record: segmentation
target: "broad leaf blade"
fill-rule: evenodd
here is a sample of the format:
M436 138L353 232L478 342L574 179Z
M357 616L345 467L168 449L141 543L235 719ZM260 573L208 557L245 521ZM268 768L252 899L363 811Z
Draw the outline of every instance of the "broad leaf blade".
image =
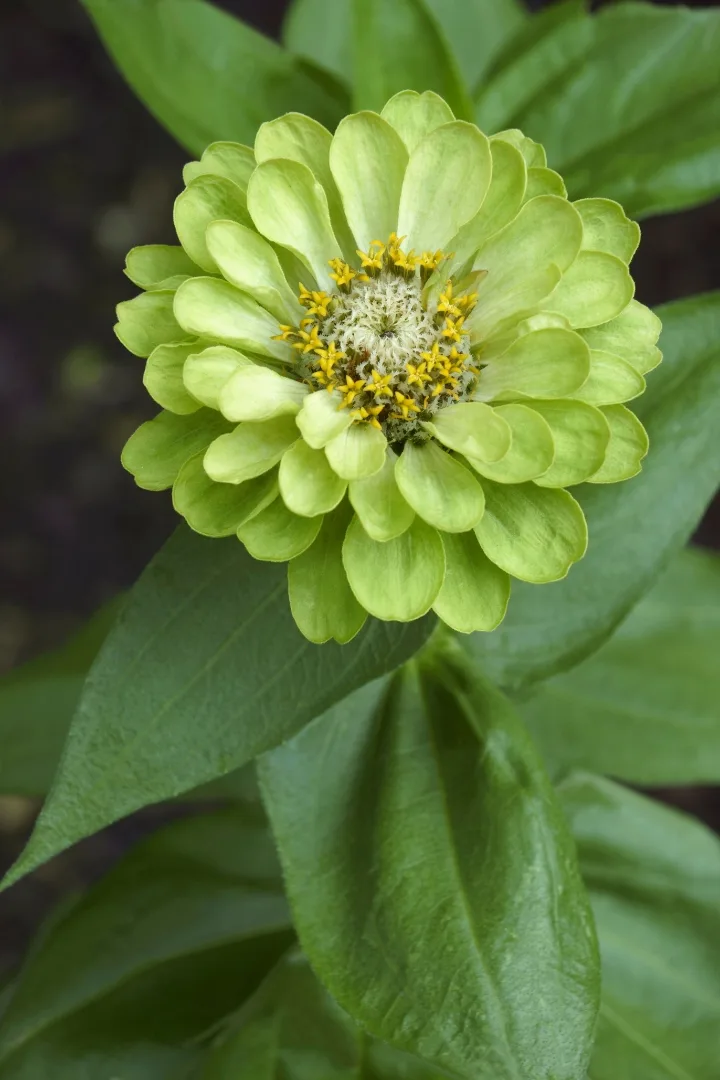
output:
M470 87L475 88L486 73L495 57L509 41L529 23L528 13L521 0L425 0L426 5L436 18L455 54L462 74Z
M347 110L348 101L319 84L299 60L256 31L204 0L82 0L113 58L133 89L163 125L192 153L199 155L212 141L231 140L252 145L258 125L290 110L305 112L333 128Z
M527 736L504 698L475 677L458 653L446 650L406 666L389 685L368 686L261 761L261 782L282 861L299 937L314 969L340 1003L370 1033L454 1075L479 1080L515 1080L527 1076L573 1080L584 1073L592 1041L598 990L594 937L587 901L575 867L572 845L549 784Z
M668 559L688 541L720 481L720 441L717 437L717 404L720 393L720 292L666 305L658 310L665 326L661 340L665 360L650 376L648 392L634 404L650 435L651 449L640 475L622 484L574 488L588 519L590 539L587 555L563 581L545 586L514 585L506 621L491 635L476 635L460 641L495 681L513 690L573 666L600 646L651 585Z
M522 715L556 774L582 768L647 786L720 782L720 558L713 552L689 549L681 553L608 642L596 655L564 675L548 680L522 708Z
M170 798L230 772L284 740L352 690L403 662L424 643L434 624L430 618L408 625L370 622L350 645L312 645L299 633L290 615L284 565L252 561L235 539L207 541L181 526L142 575L92 670L70 732L56 783L25 851L6 884L79 839L144 805Z
M708 829L688 817L597 777L579 776L564 783L559 791L577 842L581 868L589 888L597 923L603 963L603 994L596 1046L589 1072L590 1080L715 1080L720 1052L720 841Z
M283 25L283 40L288 49L309 61L322 67L344 83L348 83L352 68L352 8L349 0L295 0L289 6Z

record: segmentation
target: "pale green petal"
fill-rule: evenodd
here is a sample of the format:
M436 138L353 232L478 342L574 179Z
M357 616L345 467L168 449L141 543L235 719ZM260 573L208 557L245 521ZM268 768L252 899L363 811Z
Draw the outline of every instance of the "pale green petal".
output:
M409 155L402 140L392 126L375 113L361 112L342 119L333 138L330 153L330 165L341 196L346 217L354 236L357 249L367 251L373 240L387 241L389 235L397 230L400 196Z
M465 224L475 217L487 194L491 182L492 164L489 141L475 126L461 121L455 121L436 128L420 142L410 157L403 184L400 202L398 234L406 237L406 249L419 251L443 249Z
M244 193L234 183L220 176L206 175L192 181L185 191L180 194L175 202L173 216L176 231L182 245L190 258L205 271L216 272L218 267L208 250L205 238L206 228L211 221L219 219L236 221L250 225Z
M279 462L285 451L297 439L297 431L293 417L283 416L271 420L242 423L233 431L218 438L208 447L204 460L204 467L210 478L220 483L239 484L266 472Z
M608 424L600 410L579 401L535 401L527 403L545 419L551 429L555 446L555 455L552 467L535 481L539 486L556 488L566 487L583 482L599 468L603 461L610 437Z
M331 514L325 517L319 534L310 548L289 563L288 572L289 597L292 614L300 630L310 641L320 644L332 638L342 644L347 643L359 632L367 618L367 612L358 602L350 588L343 564L343 543L349 519L350 506L345 502Z
M214 142L207 147L200 160L188 163L183 170L183 179L186 185L201 176L212 175L223 177L235 183L245 195L249 178L256 165L255 155L251 147L232 142Z
M185 462L205 449L214 439L228 431L230 425L222 416L210 410L203 409L190 416L180 416L170 412L162 412L153 419L142 424L133 434L125 445L121 457L123 467L134 476L138 486L148 490L163 490L171 487Z
M199 267L191 260L182 247L166 245L147 245L132 248L126 258L125 274L134 284L143 289L157 288L170 279L180 277L197 276Z
M232 375L240 368L252 366L253 362L248 357L226 346L212 346L200 352L191 352L186 359L183 370L183 381L190 394L209 407L219 411L219 396L222 389Z
M486 555L498 566L517 579L539 584L561 579L566 576L572 564L582 558L587 548L587 526L580 506L566 490L538 488L535 483L512 485L485 483L486 511L475 532Z
M267 508L238 528L237 535L252 557L261 561L284 562L295 558L306 550L315 541L323 522L322 515L314 518L300 517L290 512L281 499L276 499Z
M347 489L347 483L334 472L322 450L314 449L299 438L285 453L280 463L279 480L281 494L286 506L295 514L305 517L312 517L332 511L341 501Z
M569 396L596 406L613 405L634 399L643 393L646 387L645 379L627 361L609 352L595 350L591 351L591 366L588 378L582 387Z
M341 198L330 167L330 149L333 137L324 126L308 116L298 113L288 113L274 120L261 125L256 136L255 151L258 163L273 159L289 159L307 166L324 189L327 198L333 230L338 241L347 255L354 256L355 246L344 212Z
M630 262L638 247L640 240L640 229L637 223L628 218L619 203L603 198L589 198L576 201L574 205L582 217L584 226L583 249L605 252L615 256L626 263Z
M643 375L653 369L662 360L662 355L656 347L662 328L661 320L648 307L633 299L619 316L604 325L582 330L582 335L592 348L610 352L624 359Z
M277 256L271 245L255 231L243 225L228 221L211 222L206 231L206 240L209 251L226 280L251 296L281 322L296 325L306 314L293 291L288 284Z
M550 427L539 413L525 405L513 403L496 407L495 412L509 424L512 434L512 442L508 453L498 462L492 463L469 457L468 461L480 474L499 483L516 484L535 479L547 472L553 462L555 454L555 445Z
M190 335L179 325L174 313L174 305L175 293L168 291L154 291L144 293L128 301L119 303L116 308L118 321L114 328L115 334L124 346L136 356L147 358L160 344L185 341Z
M287 343L275 339L280 333L279 322L254 300L224 280L213 278L193 278L182 284L175 295L174 310L177 320L186 333L241 348L288 363L294 363L294 352Z
M506 141L520 151L528 168L543 168L547 166L546 154L543 146L529 138L518 129L508 129L495 134L491 139L495 140Z
M395 466L395 478L401 493L407 502L424 521L443 531L461 533L473 528L481 518L484 508L484 500L482 488L470 470L431 440L421 444L407 443Z
M282 375L269 368L258 365L245 365L231 375L219 394L219 408L226 418L233 421L259 421L285 415L294 416L298 413L309 390L306 384Z
M621 405L612 405L601 409L610 427L611 435L604 462L600 469L587 480L591 483L613 483L629 479L641 471L641 463L649 448L649 441L647 433L638 418L628 409Z
M308 167L298 162L286 160L270 160L257 167L251 178L248 189L248 208L257 229L270 240L290 250L306 266L311 270L321 288L328 290L334 286L328 262L343 255L332 228L327 199L324 189Z
M324 448L330 465L339 476L348 481L360 479L374 474L383 467L388 442L382 431L367 423L357 422L346 428L327 442Z
M617 317L633 298L634 283L625 264L613 255L594 251L581 251L573 265L566 272L553 294L547 301L547 308L564 316L574 328L592 327L609 321Z
M201 402L190 394L183 381L183 369L187 357L198 349L197 342L185 344L160 345L151 354L146 363L143 379L144 384L151 397L166 410L182 415L188 415L198 410L201 406Z
M316 391L305 398L302 408L296 418L297 425L305 441L314 449L321 449L350 426L352 422L350 410L340 408L344 397L338 392Z
M511 433L508 425L491 406L478 402L467 402L451 405L439 411L430 422L421 425L444 444L457 452L490 461L498 461L507 453L511 442Z
M395 477L396 454L388 447L383 468L372 476L351 482L349 488L350 501L365 530L373 540L384 542L399 536L409 528L416 515L400 492Z
M400 135L409 153L413 151L423 138L438 127L454 120L454 115L449 105L438 95L430 90L421 94L411 90L406 90L397 94L388 101L384 107L381 115Z
M503 395L521 394L536 398L551 398L567 396L582 387L590 373L590 351L585 341L579 334L560 328L537 329L518 338L508 350L482 367L474 397L479 401L491 401ZM482 364L484 358L481 351L479 358Z
M348 529L343 549L343 560L350 586L361 605L377 618L387 621L408 622L420 617L429 611L441 588L445 571L445 557L440 534L417 517L403 534L384 543L373 540L364 530L360 521L356 516Z
M194 531L209 537L223 537L233 535L242 524L262 511L278 497L277 475L272 471L238 485L216 483L209 478L203 466L204 453L200 453L186 462L180 471L173 485L173 506Z
M443 533L442 537L446 561L446 572L442 587L433 605L433 609L444 622L457 632L470 633L477 631L493 631L502 621L506 612L510 594L510 576L488 559L481 548L474 532L454 535Z
M527 276L518 275L517 279L505 281L502 288L495 287L486 279L481 284L483 294L479 304L471 314L466 324L471 336L472 345L480 343L491 348L497 336L504 338L521 320L525 320L556 288L562 277L561 272L555 264L529 272ZM512 332L511 339L516 335Z
M561 176L553 170L540 167L533 167L528 169L527 187L525 197L526 201L541 195L554 195L567 199L567 189Z

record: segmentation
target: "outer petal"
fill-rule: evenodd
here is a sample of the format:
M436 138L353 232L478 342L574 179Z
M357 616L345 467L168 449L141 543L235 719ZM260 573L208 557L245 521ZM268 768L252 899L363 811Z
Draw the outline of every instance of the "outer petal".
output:
M189 393L183 381L183 369L185 361L189 355L197 350L197 343L160 345L151 354L146 363L143 379L144 384L151 397L164 408L180 415L188 415L198 410L201 406L201 402Z
M528 168L528 179L525 197L526 201L541 195L554 195L563 198L567 198L567 189L561 176L553 170L541 167Z
M293 417L282 416L268 421L243 423L233 431L218 438L208 447L204 460L204 467L210 478L220 483L239 484L267 472L280 461L285 451L298 436Z
M630 363L611 353L593 349L591 353L591 364L589 377L583 385L571 395L575 399L597 406L619 404L637 397L643 393L646 387L645 380Z
M430 90L421 94L410 89L397 94L388 101L382 111L382 117L395 128L411 154L424 137L441 125L452 122L455 118L450 106L438 95Z
M304 553L290 562L288 569L289 598L293 616L302 633L310 640L319 644L333 638L341 644L347 643L360 631L367 617L367 613L357 600L350 589L343 564L342 550L349 517L349 506L344 503L331 514L325 517L317 539Z
M176 232L188 256L204 270L212 273L217 271L217 265L208 250L205 238L205 231L210 222L217 219L230 220L250 224L245 197L242 191L230 181L220 176L206 175L192 181L175 201L173 216Z
M204 453L200 453L186 462L180 471L173 485L173 506L194 531L209 537L223 537L233 535L242 524L260 512L278 497L277 475L272 471L237 486L217 483L209 478L203 466Z
M160 344L184 341L190 336L179 324L174 314L174 304L175 294L170 291L154 291L141 294L133 299L117 304L116 311L118 321L114 328L115 334L125 347L136 356L147 358Z
M212 143L205 150L200 161L189 162L183 169L183 178L186 185L201 176L212 175L223 177L237 185L245 195L249 178L256 165L255 155L252 148L238 143L224 141Z
M330 151L330 166L341 195L343 207L358 248L366 252L374 239L384 241L397 229L400 198L408 157L404 143L392 126L374 112L360 112L342 120L335 134Z
M406 237L407 249L430 250L444 248L463 226L477 214L487 194L491 182L492 164L489 141L475 126L458 120L436 128L420 142L411 155L405 175L400 202L398 233Z
M125 274L134 284L143 289L158 288L168 279L184 276L197 276L199 268L189 257L182 247L166 245L146 245L131 249L126 258Z
M554 291L562 277L560 270L553 264L534 270L506 283L504 288L492 288L486 280L480 284L485 287L480 303L471 314L467 324L473 345L484 341L492 348L496 336L505 337L508 330L532 313Z
M504 353L483 367L475 394L476 400L491 401L503 395L521 394L539 398L563 397L582 387L590 372L590 351L585 341L579 334L560 328L547 328L530 332L521 337Z
M255 231L239 223L228 221L214 221L206 229L206 241L209 251L226 280L251 296L283 323L298 324L306 313L288 284L277 256L271 245Z
M581 330L581 334L593 349L605 350L619 356L627 361L641 374L645 374L657 366L663 356L656 347L662 328L661 320L646 306L633 299L619 316L611 321L593 328Z
M628 218L619 203L603 198L590 198L576 201L574 205L582 217L584 230L583 249L605 252L614 256L629 264L640 242L640 229L637 223Z
M333 258L342 258L342 253L332 228L327 199L324 189L307 166L295 161L283 160L270 160L259 166L252 175L248 188L248 208L256 228L270 240L290 250L306 266L311 270L321 288L330 290L333 286L328 264Z
M565 490L541 489L534 484L506 485L486 482L486 512L475 531L483 550L494 563L516 578L539 584L561 579L566 576L572 564L582 558L587 548L587 527L580 505Z
M279 481L281 494L286 506L295 514L305 517L313 517L330 512L340 503L347 489L347 482L340 478L331 468L323 451L314 449L299 438L285 453L281 461L279 473Z
M343 400L342 395L337 392L316 391L306 397L296 420L297 425L305 441L314 449L321 449L347 429L352 423L350 411L339 407Z
M183 381L189 393L199 401L213 409L219 410L219 394L233 373L242 368L254 365L248 357L226 346L213 346L198 352L197 342L185 361L183 369Z
M470 457L466 459L481 475L500 483L517 484L535 479L547 472L554 460L555 446L551 429L541 415L533 409L521 404L509 404L496 407L496 411L510 426L512 433L512 441L509 451L501 460L493 463Z
M175 295L174 310L178 322L186 333L249 350L260 355L294 363L294 352L285 342L274 340L280 332L279 322L251 298L223 280L212 278L193 278L182 284Z
M308 392L308 387L301 382L281 375L269 368L254 364L243 366L229 377L219 395L219 408L226 418L236 422L245 420L262 421L285 415L296 416Z
M219 414L203 409L191 416L181 416L168 412L162 412L153 419L141 425L133 434L124 447L121 458L124 468L133 475L138 486L148 490L163 490L171 487L184 463L204 449L215 439L229 429L229 424Z
M431 440L421 445L407 443L395 466L395 475L398 486L404 498L420 517L431 525L446 532L461 533L473 528L483 515L484 501L482 488L469 469Z
M388 447L383 468L372 476L351 482L349 488L350 501L364 529L373 540L385 542L399 536L409 528L416 514L403 497L397 485L395 473L396 454Z
M341 246L348 255L354 255L355 246L348 226L339 192L331 171L329 157L333 136L324 126L308 116L298 113L289 113L274 120L261 125L256 136L255 151L258 163L277 158L293 160L307 166L324 189L327 198L333 230Z
M433 605L433 609L443 621L453 629L461 633L470 633L476 631L493 631L502 621L506 612L510 594L510 576L488 559L473 532L454 535L442 534L446 563L446 572L442 587Z
M546 154L543 146L528 137L519 129L507 129L494 135L493 140L505 141L515 147L522 155L528 168L543 168L547 166Z
M615 256L595 251L581 251L571 268L566 272L546 305L548 309L564 316L574 328L591 327L605 323L617 317L633 298L634 284L626 265Z
M386 436L378 429L366 423L354 423L339 434L333 437L325 446L325 452L330 465L339 476L348 481L355 480L370 476L382 469L384 463L387 446Z
M252 557L262 561L284 562L294 558L306 551L315 540L320 530L323 520L322 515L314 518L299 517L289 511L282 499L277 499L265 509L239 527L237 531L238 538L245 546Z
M597 472L587 479L591 483L613 483L629 479L641 471L641 462L648 452L649 444L648 436L642 424L630 410L621 405L612 405L601 409L610 427L610 439L603 464Z
M477 402L468 402L451 405L435 414L433 421L421 425L444 444L457 452L490 461L498 461L507 453L511 442L511 432L505 420L490 406Z
M555 446L555 455L552 467L534 482L541 486L559 488L581 483L598 470L604 459L610 436L609 427L601 411L580 401L560 401L532 402L532 408L544 418L551 429Z
M424 615L431 607L441 588L445 571L445 560L442 542L438 532L417 518L403 534L382 544L370 538L363 528L358 518L354 518L347 533L343 547L343 561L351 588L361 604L375 617L388 621L408 622Z

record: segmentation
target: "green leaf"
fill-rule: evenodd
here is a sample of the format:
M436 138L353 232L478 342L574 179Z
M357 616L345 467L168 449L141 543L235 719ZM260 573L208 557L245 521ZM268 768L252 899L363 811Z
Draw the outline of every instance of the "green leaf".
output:
M600 652L569 672L549 680L522 708L523 716L555 773L578 768L608 774L641 785L720 782L720 672L717 661L720 651L720 556L691 548L679 555Z
M453 50L463 76L470 87L476 88L503 47L530 21L524 4L518 0L425 0L426 7L434 14Z
M299 937L315 971L341 1005L371 1034L456 1075L474 1080L514 1080L527 1076L574 1080L584 1075L592 1043L598 991L595 944L587 899L575 867L572 845L548 781L528 737L505 699L470 670L452 642L406 666L395 677L364 688L260 762L261 786L280 853Z
M633 404L649 433L651 448L640 475L622 484L572 489L586 514L590 537L587 554L564 581L541 587L514 586L507 618L495 634L466 638L463 642L494 681L512 690L575 665L600 646L651 585L666 561L687 542L720 481L720 443L717 438L717 403L720 392L720 292L666 305L658 311L664 325L661 343L665 356L663 364L649 376L647 393Z
M346 0L293 0L288 9L283 26L282 37L287 48L299 56L322 67L343 83L349 86L352 61L351 53L352 15L351 3Z
M341 90L323 85L313 77L299 60L250 27L202 0L82 0L113 58L134 90L158 119L190 152L198 155L211 143L223 139L252 144L258 125L290 110L304 111L332 128L349 108Z
M720 46L720 12L631 2L607 7L595 16L577 16L534 44L491 82L479 106L479 119L499 127L518 127L545 145L551 165L562 173L572 197L604 195L618 200L633 217L686 208L711 199L720 192L720 175L717 165L720 148L720 85L716 61Z
M250 995L293 938L274 850L264 824L247 810L234 809L173 824L138 846L106 877L52 925L26 963L0 1027L0 1078L74 1077L165 1077L163 1060L183 1062L191 1042ZM135 1057L139 1066L127 1071L125 1056Z
M11 872L8 884L72 843L144 805L172 797L233 770L288 737L355 688L402 663L422 645L433 627L432 619L404 627L372 622L350 646L313 646L301 636L290 615L284 565L254 562L235 539L207 540L181 526L141 576L93 668L72 725L58 777L26 851Z
M473 116L472 104L455 60L440 26L424 0L393 0L392 5L384 0L352 0L354 16L354 108L380 111L389 98L403 90L434 91L445 99L459 119L471 120Z
M603 971L603 992L596 1046L589 1072L590 1080L715 1080L720 1052L720 925L717 918L720 893L720 840L706 828L688 817L603 779L580 775L561 786L560 794L577 842L581 867L590 891L599 934Z

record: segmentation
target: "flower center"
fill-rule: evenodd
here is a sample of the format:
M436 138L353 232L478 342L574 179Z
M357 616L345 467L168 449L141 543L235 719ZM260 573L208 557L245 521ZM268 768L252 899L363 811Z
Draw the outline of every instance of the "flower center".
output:
M416 254L402 252L401 240L393 234L386 244L374 240L369 253L358 252L363 267L359 273L341 260L331 262L337 292L311 291L300 285L299 300L309 313L298 328L283 326L281 338L292 343L299 354L298 375L314 388L342 394L338 408L350 408L353 421L371 423L383 431L391 444L403 441L417 430L419 423L451 403L468 398L476 385L478 370L473 366L465 320L477 301L477 294L456 295L452 279L447 280L437 302L429 304L426 296L428 279L447 257L441 252Z

